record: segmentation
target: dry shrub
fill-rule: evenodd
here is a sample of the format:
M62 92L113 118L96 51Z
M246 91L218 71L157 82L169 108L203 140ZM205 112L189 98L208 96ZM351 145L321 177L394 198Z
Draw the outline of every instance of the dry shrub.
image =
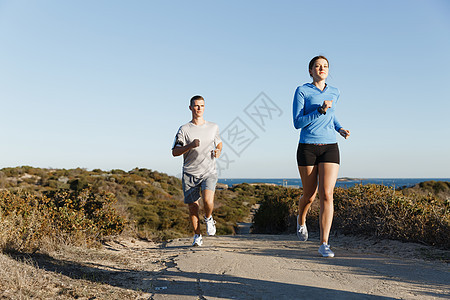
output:
M59 244L88 245L93 245L105 236L121 233L125 225L124 219L116 213L112 205L114 201L112 195L104 193L96 194L86 190L79 192L53 192L46 195L35 195L28 193L4 191L0 191L0 250L7 252L34 252L46 247L53 247Z
M344 233L370 235L382 238L398 239L403 241L418 242L439 246L450 249L450 228L449 201L440 199L431 193L426 196L413 195L405 196L391 188L381 185L357 185L349 189L337 188L334 193L335 215L333 227Z
M125 228L125 221L123 217L118 215L113 205L116 202L114 196L110 193L103 192L95 193L87 189L80 191L52 191L47 193L42 199L42 203L49 212L53 225L64 232L73 235L79 233L83 233L84 238L99 240L104 236L118 234Z
M3 190L0 194L0 249L3 251L34 252L40 248L43 241L43 237L47 235L51 231L45 219L44 215L39 209L38 202L35 196L24 194L19 196Z
M410 194L406 196L390 187L379 185L357 185L350 188L336 188L334 192L334 203L335 211L332 230L348 234L358 234L414 242L418 242L450 249L450 217L449 213L450 201L439 198L433 194L423 195ZM282 233L295 232L298 200L301 195L301 189L290 189L279 187L278 189L267 191L260 196L260 208L254 216L253 233ZM319 208L319 199L315 199L307 218L308 229L313 231L318 230Z

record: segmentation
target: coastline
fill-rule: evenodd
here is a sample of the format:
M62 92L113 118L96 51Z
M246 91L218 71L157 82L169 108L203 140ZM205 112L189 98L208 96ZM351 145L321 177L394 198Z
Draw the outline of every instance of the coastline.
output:
M411 187L419 183L429 181L439 181L450 182L450 178L363 178L343 177L337 178L336 187L342 187L344 188L351 187L357 184L375 184L388 186L396 188L399 187ZM252 184L266 184L283 186L288 187L302 187L300 178L219 178L218 183L227 185L228 187L232 187L234 185L243 183Z

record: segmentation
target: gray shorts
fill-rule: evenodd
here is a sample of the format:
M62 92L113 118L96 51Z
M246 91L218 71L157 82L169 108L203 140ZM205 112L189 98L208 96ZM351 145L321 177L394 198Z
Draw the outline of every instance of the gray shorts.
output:
M184 195L184 203L189 204L193 203L201 199L201 190L210 190L215 191L216 184L218 179L217 175L213 174L210 174L200 178L187 174L183 173L182 180L182 184Z

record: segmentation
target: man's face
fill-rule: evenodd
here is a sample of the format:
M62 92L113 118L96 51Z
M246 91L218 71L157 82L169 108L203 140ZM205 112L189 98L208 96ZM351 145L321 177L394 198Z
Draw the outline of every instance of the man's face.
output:
M189 106L190 110L192 111L193 117L202 117L204 112L205 105L204 100L195 100L194 102L193 100L193 105Z

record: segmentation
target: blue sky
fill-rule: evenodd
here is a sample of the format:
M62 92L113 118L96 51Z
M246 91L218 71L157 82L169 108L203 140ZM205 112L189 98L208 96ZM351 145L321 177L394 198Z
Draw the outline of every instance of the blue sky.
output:
M299 132L292 125L292 99L295 87L310 81L306 64L317 54L326 55L330 62L329 84L340 88L341 95L337 108L338 121L352 133L348 141L338 137L341 153L340 177L450 177L450 151L449 124L450 97L447 88L450 83L450 1L320 1L186 1L0 1L0 100L2 105L0 123L0 168L24 165L47 168L130 169L140 166L177 176L181 171L182 159L172 157L170 151L177 128L190 120L189 98L198 93L206 98L205 119L218 123L226 142L220 167L220 177L298 178L295 155ZM238 145L230 133L234 129L247 134ZM260 115L251 114L258 106Z

